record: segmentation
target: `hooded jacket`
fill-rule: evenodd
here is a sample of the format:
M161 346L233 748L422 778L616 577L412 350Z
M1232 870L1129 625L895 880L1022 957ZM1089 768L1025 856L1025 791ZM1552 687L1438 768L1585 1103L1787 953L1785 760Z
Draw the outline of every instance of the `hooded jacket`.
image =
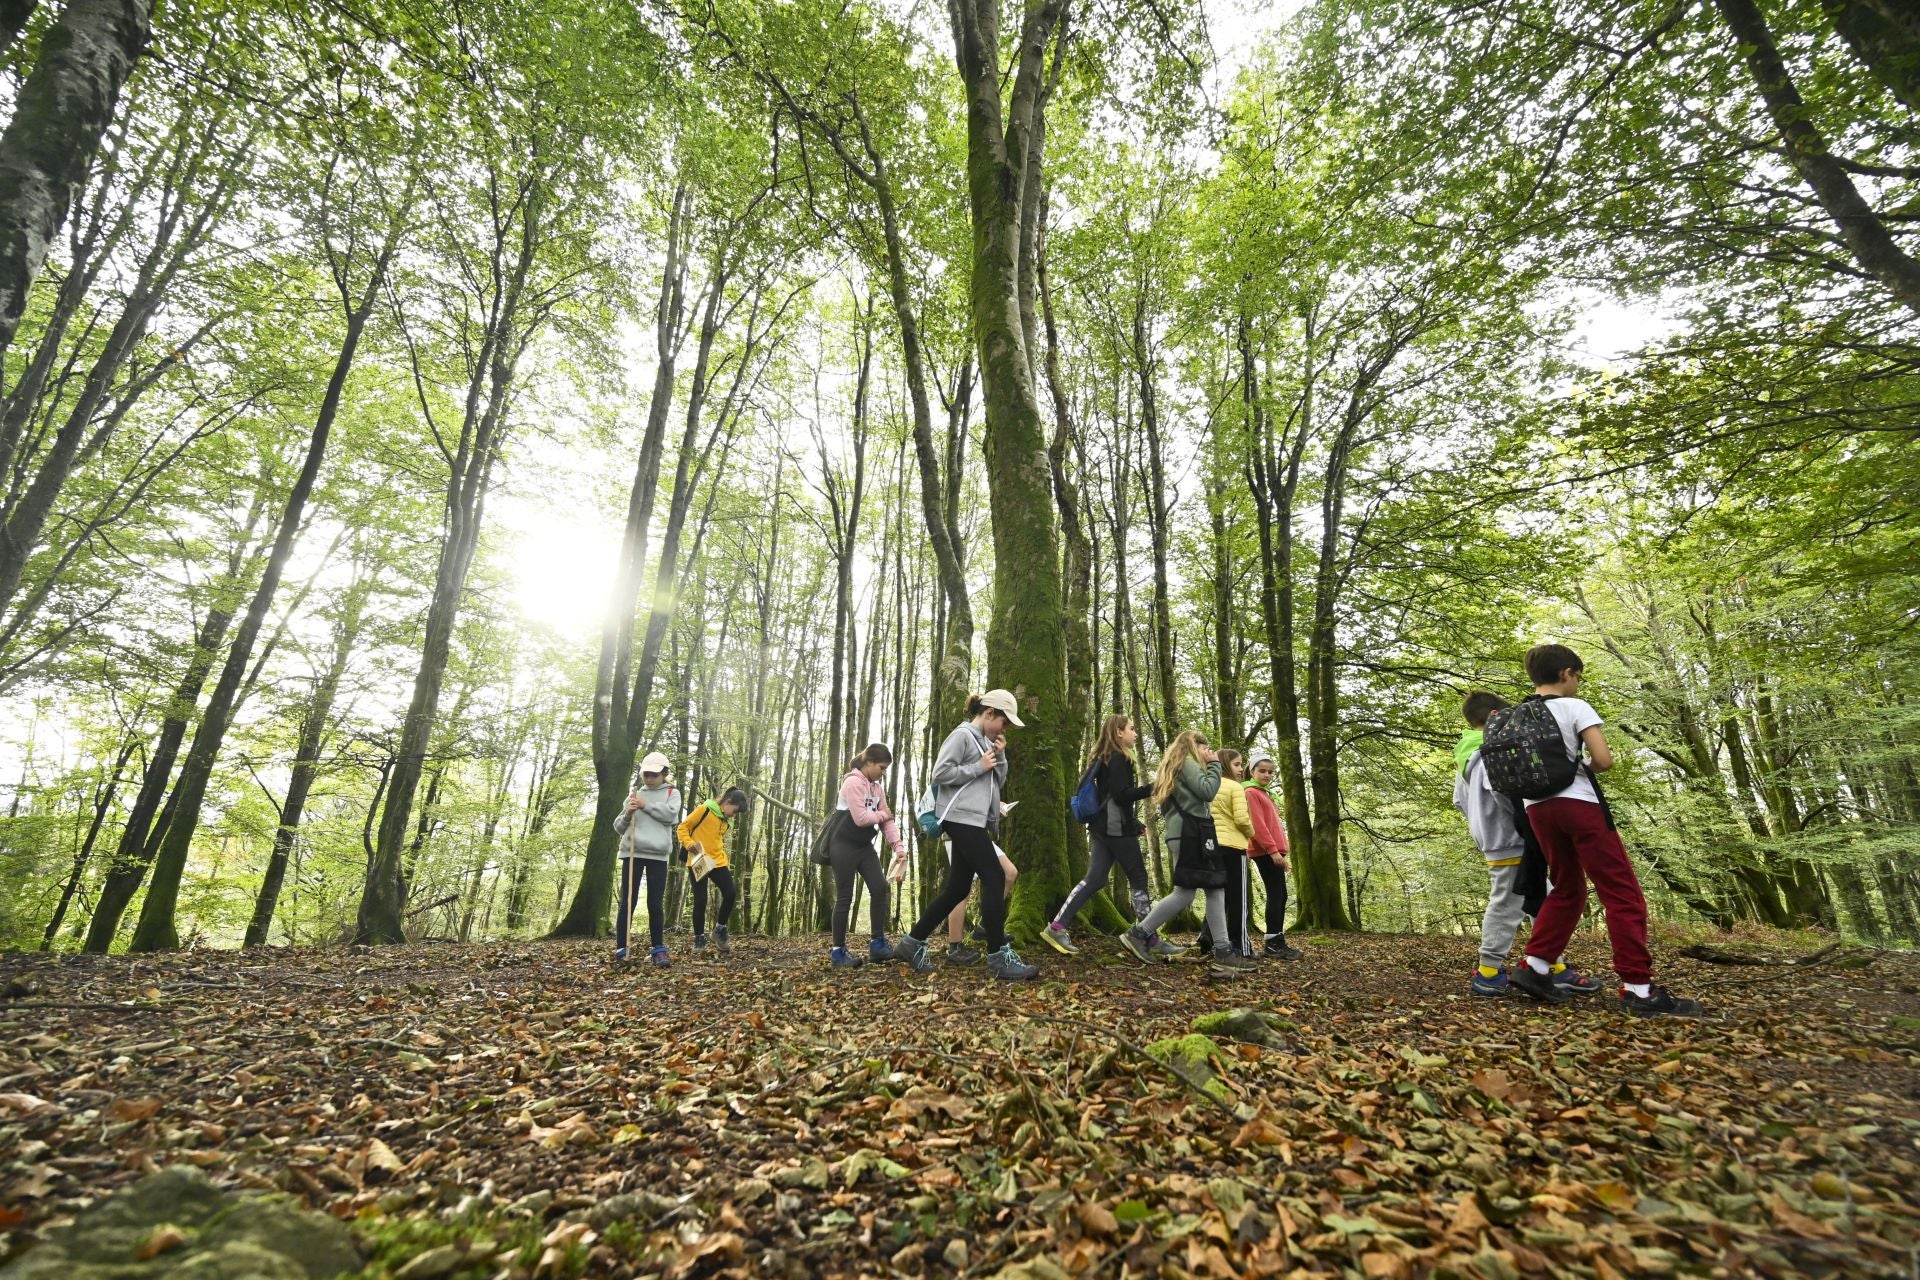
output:
M1520 860L1525 844L1517 823L1511 799L1491 789L1480 751L1476 749L1469 754L1461 771L1456 773L1452 802L1465 816L1473 839L1489 865L1510 865Z
M870 846L873 829L878 826L890 848L897 852L904 849L897 825L886 800L885 789L880 782L868 779L860 770L851 770L840 787L839 807L847 811L854 827L858 829L858 840Z
M614 829L622 835L619 848L620 856L666 861L674 845L674 831L681 818L681 799L670 783L651 788L642 786L637 789L644 802L644 806L629 813L624 807L614 821Z
M1255 857L1286 855L1289 851L1289 845L1278 809L1267 788L1249 781L1245 787L1247 805L1253 822L1254 836L1248 847L1249 855Z
M1180 765L1175 785L1166 802L1161 806L1164 839L1169 846L1177 851L1185 823L1182 811L1195 817L1210 817L1211 804L1221 785L1222 769L1218 759L1203 766L1197 760L1189 758Z
M992 745L971 722L963 722L950 733L936 757L931 776L934 789L935 814L943 821L997 831L1000 817L1000 797L1008 772L1008 762L1003 753L991 773L982 767L980 758Z
M694 808L676 830L679 842L687 848L690 857L703 851L713 858L717 869L729 866L726 843L730 820L721 811L719 801L710 800Z
M1223 776L1211 803L1211 811L1215 823L1217 843L1223 847L1240 852L1247 852L1255 833L1244 784L1237 780Z

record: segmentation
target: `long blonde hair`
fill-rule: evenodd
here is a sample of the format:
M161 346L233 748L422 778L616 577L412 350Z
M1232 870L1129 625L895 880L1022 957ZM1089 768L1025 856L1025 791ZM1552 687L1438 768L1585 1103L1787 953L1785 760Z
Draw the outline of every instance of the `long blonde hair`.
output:
M1196 747L1208 745L1205 736L1196 730L1185 730L1178 734L1162 758L1156 776L1152 799L1155 807L1163 807L1177 785L1182 765L1189 760L1197 760Z
M1105 761L1127 754L1125 750L1120 744L1120 736L1131 722L1128 716L1115 713L1107 718L1098 736L1092 755L1092 761Z

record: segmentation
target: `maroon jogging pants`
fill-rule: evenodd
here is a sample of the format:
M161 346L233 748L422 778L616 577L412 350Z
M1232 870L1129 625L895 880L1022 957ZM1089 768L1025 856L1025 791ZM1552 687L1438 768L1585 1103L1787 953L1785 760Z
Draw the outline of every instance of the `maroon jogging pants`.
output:
M1619 834L1608 827L1601 804L1563 797L1536 803L1526 813L1547 859L1552 887L1536 919L1525 953L1551 962L1562 954L1584 911L1589 880L1600 900L1612 949L1613 966L1623 983L1651 982L1651 960L1647 939L1648 912L1644 895Z

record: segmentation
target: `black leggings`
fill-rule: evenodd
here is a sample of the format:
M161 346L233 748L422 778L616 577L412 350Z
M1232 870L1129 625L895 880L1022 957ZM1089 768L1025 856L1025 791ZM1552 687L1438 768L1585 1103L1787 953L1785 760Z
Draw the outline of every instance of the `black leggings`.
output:
M1284 925L1288 900L1288 879L1286 871L1281 867L1277 858L1270 856L1252 860L1266 888L1265 931L1269 937L1284 938Z
M890 901L889 884L885 878L880 860L869 838L867 843L835 842L831 849L831 869L836 890L832 918L833 942L834 947L844 947L854 897L856 876L866 883L871 934L875 938L883 937L886 931Z
M911 937L924 942L941 926L954 908L964 903L970 895L974 878L979 877L982 894L982 930L989 948L996 951L1005 945L1005 877L989 833L985 828L946 822L941 825L953 844L948 880L942 890L911 930Z
M705 923L708 889L709 884L717 886L721 898L715 916L715 924L717 929L726 929L736 900L736 886L729 867L713 869L705 878L692 880L693 928L697 939L706 935Z
M629 946L629 933L638 890L637 880L644 878L646 884L646 900L651 947L663 947L664 895L669 864L662 860L629 857L620 859L621 879L617 909L616 946L624 950Z

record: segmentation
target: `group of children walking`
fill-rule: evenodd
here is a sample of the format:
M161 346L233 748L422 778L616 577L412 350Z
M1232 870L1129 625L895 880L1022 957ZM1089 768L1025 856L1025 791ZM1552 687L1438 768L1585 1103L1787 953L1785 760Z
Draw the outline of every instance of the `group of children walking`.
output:
M1491 885L1470 992L1559 1003L1600 991L1601 983L1571 967L1562 954L1584 911L1589 880L1603 905L1623 1009L1637 1016L1701 1016L1702 1007L1653 983L1645 899L1596 779L1614 764L1596 711L1579 696L1585 664L1564 645L1542 645L1525 655L1535 693L1517 705L1480 690L1467 696L1453 795L1487 864ZM1112 715L1103 725L1074 801L1075 815L1089 828L1089 867L1040 936L1058 952L1078 955L1071 925L1118 868L1127 880L1133 921L1119 941L1141 963L1161 963L1187 952L1160 932L1200 898L1205 925L1194 949L1217 974L1244 975L1261 957L1288 962L1301 956L1284 938L1289 848L1272 793L1273 757L1212 747L1201 732L1177 734L1149 782L1139 780L1136 728L1128 716ZM961 921L977 880L986 971L999 980L1033 979L1039 970L1017 953L1005 932L1008 891L1018 872L996 839L1006 811L1006 731L1024 727L1014 694L997 688L970 700L966 718L943 741L914 819L925 834L942 838L950 864L943 888L897 944L886 935L892 888L904 878L908 854L881 782L893 753L874 743L850 763L832 819L815 844L815 860L830 869L835 887L831 965L838 969L898 961L919 974L933 970L933 931L947 926L947 963L972 963L984 958L961 941ZM713 944L724 956L734 888L724 849L728 823L747 801L737 788L681 817L662 754L644 759L632 795L615 825L624 838L616 956L626 957L636 881L645 878L654 965L666 967L661 906L668 852L685 848L694 877L694 950L706 949L707 885L720 889ZM1173 892L1152 900L1137 805L1151 800L1173 859ZM864 956L845 943L857 880L867 886L871 934ZM1255 951L1247 917L1255 872L1267 891L1263 938ZM1535 923L1520 966L1507 963L1521 920L1531 914ZM885 872L873 844L877 832L893 852Z

